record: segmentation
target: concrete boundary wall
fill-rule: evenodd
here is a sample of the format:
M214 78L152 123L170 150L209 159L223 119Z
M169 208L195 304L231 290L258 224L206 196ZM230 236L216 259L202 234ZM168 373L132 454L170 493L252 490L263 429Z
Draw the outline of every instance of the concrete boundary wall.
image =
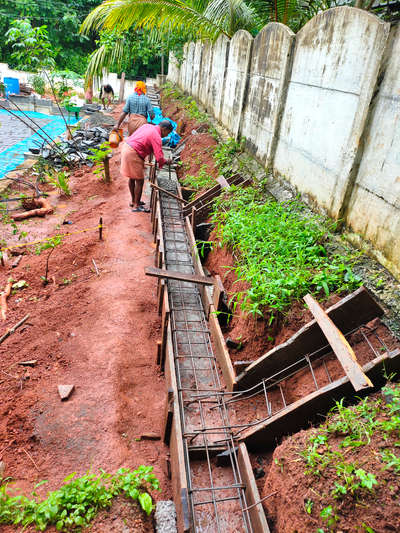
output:
M196 41L193 59L192 81L191 94L196 98L200 97L199 96L200 79L200 75L203 47L203 43L200 41Z
M213 49L212 44L207 40L203 45L202 56L200 68L199 85L198 97L201 103L206 106L210 81L212 65Z
M190 42L188 46L186 61L186 65L184 82L183 86L184 92L191 93L192 82L193 72L193 66L195 46L195 42Z
M220 116L221 105L223 100L225 78L230 40L224 35L220 35L213 46L212 64L208 90L208 96L206 99L206 108L213 113L217 120Z
M170 52L169 56L168 71L167 80L172 83L174 84L178 84L179 78L180 67L177 59L174 53Z
M287 27L279 23L270 23L261 30L254 40L252 56L250 62L249 81L242 115L240 135L246 138L247 149L262 163L268 166L271 159L279 117L285 100L284 95L290 65L291 53L294 40L294 33Z
M185 60L180 69L179 81L184 78L187 92L197 98L211 114L220 121L234 137L245 137L248 151L272 171L275 178L288 182L301 194L303 199L319 210L335 219L343 220L358 243L368 242L372 253L400 279L400 25L392 26L364 10L342 6L318 14L295 35L285 25L270 23L252 40L249 34L241 30L230 39L221 35L215 43L193 44L190 60L189 45L185 45ZM177 77L172 63L170 81Z
M389 25L363 10L345 7L331 9L316 16L303 27L297 35L292 69L274 162L274 171L283 176L293 185L334 218L338 217L346 194L349 175L354 162L361 134L377 79L380 63L388 35Z
M400 279L400 24L392 28L382 71L382 83L371 109L368 126L364 135L362 156L349 203L346 207L346 222L353 231L364 236L382 253L380 260Z
M218 117L224 126L237 138L239 133L243 104L248 77L249 66L253 39L247 31L239 30L233 37L230 42L228 61L225 78L223 98L223 103L220 107L220 113Z

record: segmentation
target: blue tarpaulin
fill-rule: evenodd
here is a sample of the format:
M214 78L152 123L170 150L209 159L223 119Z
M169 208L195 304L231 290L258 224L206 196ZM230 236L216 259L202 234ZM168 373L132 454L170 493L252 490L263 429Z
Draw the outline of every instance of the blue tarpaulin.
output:
M166 137L162 139L162 144L166 146L170 146L172 148L176 146L179 142L181 138L176 131L177 123L171 119L162 115L162 111L158 106L153 107L155 115L154 119L150 122L157 125L163 120L167 120L172 123L173 129L170 134Z

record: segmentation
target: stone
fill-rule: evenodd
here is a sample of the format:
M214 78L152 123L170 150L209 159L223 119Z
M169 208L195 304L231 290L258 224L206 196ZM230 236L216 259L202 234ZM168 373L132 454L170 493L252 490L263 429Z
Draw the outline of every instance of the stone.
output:
M4 474L5 470L6 467L5 462L1 461L0 462L0 480L4 478Z
M68 400L73 391L75 387L74 385L58 385L58 390L61 400L64 401Z
M169 500L170 501L159 501L156 505L156 509L154 517L155 521L155 529L156 533L177 533L176 516L176 512L175 505L173 501Z

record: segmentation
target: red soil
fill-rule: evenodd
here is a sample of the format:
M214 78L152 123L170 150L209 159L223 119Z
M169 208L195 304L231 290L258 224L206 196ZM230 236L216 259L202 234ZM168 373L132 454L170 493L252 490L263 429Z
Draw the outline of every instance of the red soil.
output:
M262 497L268 497L264 502L271 533L316 532L320 527L324 531L334 531L346 533L373 531L377 533L396 532L400 530L400 510L398 504L400 489L397 474L392 470L385 470L379 459L380 450L395 447L396 435L389 436L386 441L381 440L382 434L378 432L372 435L370 443L364 446L351 448L339 448L339 443L343 440L343 436L332 437L329 442L333 449L345 454L347 463L359 464L367 472L373 473L379 482L372 492L363 491L360 498L348 495L342 499L334 499L329 494L334 486L329 474L318 476L305 474L306 467L298 452L307 448L310 430L306 430L289 437L275 450L265 482ZM338 518L337 522L331 530L319 516L322 509L331 504ZM308 499L313 502L311 513L306 513L305 504Z
M156 307L156 281L144 275L144 267L153 264L154 249L149 215L130 212L127 182L118 176L120 157L117 150L111 162L112 184L106 185L88 169L76 171L70 181L72 198L61 198L55 193L49 198L56 212L44 219L31 219L19 227L28 233L27 241L33 241L60 233L77 233L67 237L51 256L49 277L53 281L46 287L42 286L47 250L38 255L26 252L17 268L0 268L0 287L4 287L9 277L26 280L30 286L9 297L7 321L0 325L0 336L29 312L30 317L27 323L0 345L1 375L0 459L6 464L5 476L13 477L16 486L28 494L38 480L46 479L50 482L40 489L42 494L59 487L65 477L75 470L80 476L89 468L96 471L100 468L112 472L121 467L135 468L142 464L153 465L155 474L160 479L163 500L172 497L166 467L167 448L159 441L140 440L141 434L152 432L160 435L165 394L165 383L156 366L155 357L160 325ZM124 531L117 506L110 519L101 518L101 527L93 531ZM68 401L61 403L57 390L57 384L75 384L75 390ZM104 241L99 241L98 230L80 233L83 229L96 227L101 215L105 224ZM34 368L19 366L19 361L38 360ZM147 519L137 528L128 531L145 531ZM72 225L61 225L64 219L72 220ZM92 259L96 262L100 275L96 275ZM2 528L6 533L13 528Z

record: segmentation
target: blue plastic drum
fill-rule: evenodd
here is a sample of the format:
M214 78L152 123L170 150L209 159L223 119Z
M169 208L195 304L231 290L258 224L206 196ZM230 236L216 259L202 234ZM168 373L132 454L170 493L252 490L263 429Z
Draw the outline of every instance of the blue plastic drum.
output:
M4 77L5 93L6 98L8 98L9 94L18 94L20 93L19 78Z

